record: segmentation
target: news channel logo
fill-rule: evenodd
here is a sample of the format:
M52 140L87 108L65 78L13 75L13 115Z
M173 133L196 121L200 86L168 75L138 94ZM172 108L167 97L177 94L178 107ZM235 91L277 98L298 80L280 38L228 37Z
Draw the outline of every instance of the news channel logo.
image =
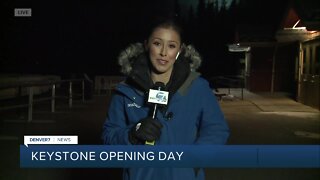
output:
M165 93L161 92L158 92L156 95L156 101L161 102L166 102L167 100Z
M32 15L32 9L30 8L15 8L14 11L14 17L31 17Z
M165 91L156 90L152 89L149 90L148 102L151 103L162 104L167 105L168 101L169 92Z

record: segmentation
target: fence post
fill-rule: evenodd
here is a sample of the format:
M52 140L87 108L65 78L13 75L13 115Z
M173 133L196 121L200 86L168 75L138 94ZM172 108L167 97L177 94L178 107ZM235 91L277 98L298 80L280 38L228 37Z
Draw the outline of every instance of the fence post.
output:
M85 99L85 83L83 79L82 81L82 100L84 103Z
M227 79L228 83L228 95L232 94L231 93L231 89L230 91L232 85L231 82L231 80L229 79Z
M22 92L22 88L19 84L18 89L17 98L19 102L21 102ZM22 109L18 108L20 109L17 109L17 113L19 117L20 117L24 116L22 114Z
M33 103L33 87L29 87L29 96L28 111L28 122L31 122L32 120Z
M52 86L52 91L51 106L51 112L55 112L55 87L56 87L54 83Z
M243 88L242 86L241 89L241 100L243 100L243 95L244 97L243 93L244 95Z
M69 106L71 109L72 105L72 81L70 81L69 84Z
M244 86L244 77L241 81L241 100L245 99L244 98L244 90L243 92Z

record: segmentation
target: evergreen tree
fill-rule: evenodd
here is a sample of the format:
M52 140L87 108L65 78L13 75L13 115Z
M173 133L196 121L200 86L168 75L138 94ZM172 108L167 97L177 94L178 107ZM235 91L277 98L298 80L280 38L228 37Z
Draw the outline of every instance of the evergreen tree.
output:
M219 2L220 1L216 0L214 2L214 12L217 13L219 12Z
M206 7L205 0L199 0L198 7L197 6L198 9L197 13L198 15L199 20L200 19L204 18L205 13L206 9Z
M174 3L174 12L175 16L179 18L180 20L181 16L181 8L179 3L178 0L175 0Z
M188 13L188 20L191 22L195 21L194 20L194 10L192 5L190 5Z
M221 5L220 11L226 11L227 9L227 4L226 0L222 0Z

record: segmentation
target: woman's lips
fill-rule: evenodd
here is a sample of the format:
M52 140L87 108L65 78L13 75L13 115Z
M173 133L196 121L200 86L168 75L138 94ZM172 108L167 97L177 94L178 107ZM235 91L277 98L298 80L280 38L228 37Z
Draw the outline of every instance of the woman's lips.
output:
M156 60L160 63L158 64L164 65L168 63L168 61L163 59L158 59Z

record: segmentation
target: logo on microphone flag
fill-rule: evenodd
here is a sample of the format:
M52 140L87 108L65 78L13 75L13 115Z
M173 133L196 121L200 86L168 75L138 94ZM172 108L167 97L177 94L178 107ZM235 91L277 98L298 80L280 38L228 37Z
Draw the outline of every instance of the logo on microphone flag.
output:
M148 102L152 103L161 104L167 105L168 101L169 92L165 91L156 90L152 89L150 89L149 92Z

